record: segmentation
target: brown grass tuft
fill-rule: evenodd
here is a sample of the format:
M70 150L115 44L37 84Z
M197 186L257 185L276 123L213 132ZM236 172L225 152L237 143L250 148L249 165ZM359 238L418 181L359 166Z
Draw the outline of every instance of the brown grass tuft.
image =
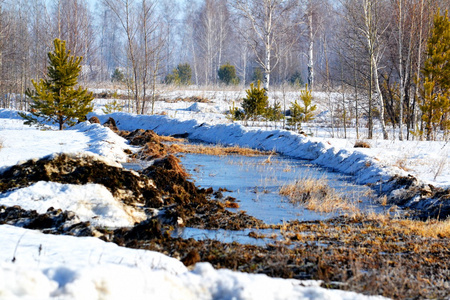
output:
M360 141L356 141L354 147L355 148L371 148L370 144L368 142Z
M398 160L394 163L394 167L395 166L407 172L410 172L411 170L411 169L407 167L407 161L406 157L402 158L396 159Z
M235 209L240 207L238 203L235 202L225 201L225 207L228 208L235 208Z
M222 156L231 155L254 156L274 155L274 152L255 150L256 149L238 147L238 146L227 147L219 145L210 146L206 145L191 145L193 144L177 145L175 144L170 146L172 146L174 150L176 149L178 153L183 153L200 154Z
M326 179L316 179L308 177L310 178L303 178L298 180L294 183L283 186L280 190L280 194L288 197L289 201L294 204L303 204L308 209L327 213L339 210L353 211L354 212L358 211L355 205L345 198L340 196L334 189L329 187Z

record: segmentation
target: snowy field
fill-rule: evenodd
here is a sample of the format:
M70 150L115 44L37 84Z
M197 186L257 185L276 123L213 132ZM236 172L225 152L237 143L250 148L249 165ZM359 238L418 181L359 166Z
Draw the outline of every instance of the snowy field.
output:
M369 297L355 293L319 288L319 282L275 279L262 275L255 275L223 270L215 270L209 263L198 263L193 270L188 270L180 261L155 252L125 248L93 238L45 235L36 231L0 224L0 239L2 243L0 254L0 299L193 299L381 299L381 297ZM86 155L102 159L113 165L126 160L123 150L129 147L122 138L118 137L108 129L98 125L83 123L63 132L47 130L43 131L23 125L15 111L0 110L0 168L4 169L22 161L63 152L81 156ZM50 206L74 211L80 218L101 225L128 225L133 217L116 203L109 191L98 185L75 186L44 182L39 182L31 186L0 195L0 205L16 205L43 212ZM127 126L125 117L121 122L128 127L142 125L133 119ZM190 122L179 124L189 130Z

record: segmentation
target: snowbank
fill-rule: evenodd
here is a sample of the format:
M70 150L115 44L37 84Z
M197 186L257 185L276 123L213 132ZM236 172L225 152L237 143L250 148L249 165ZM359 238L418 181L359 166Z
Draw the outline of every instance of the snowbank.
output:
M114 113L106 116L94 114L103 122L109 117L114 118L119 128L123 130L133 130L139 128L153 130L159 134L167 135L182 134L188 134L190 139L195 139L210 143L229 145L236 145L266 150L274 150L281 154L301 159L307 159L319 165L354 177L357 182L361 184L374 183L387 180L395 175L406 176L407 172L397 167L384 164L375 157L370 155L359 149L341 149L333 146L322 139L307 137L287 130L267 130L246 128L237 124L225 124L211 125L194 120L182 121L164 116L157 116L139 115L124 113Z
M0 126L0 139L2 143L0 167L16 165L19 161L35 158L40 158L56 152L88 152L100 155L108 159L120 162L127 161L127 156L123 150L131 148L125 139L121 138L109 129L99 124L91 124L87 121L62 131L56 130L40 130L35 127L27 126L23 124L23 119L19 116L17 111L6 109L0 109L0 119L2 119Z
M77 185L69 184L62 184L54 182L48 182L40 181L28 187L14 190L1 195L0 198L0 205L11 206L18 205L24 209L29 210L36 210L39 214L43 214L51 207L65 211L72 211L79 217L79 221L84 222L89 221L93 226L108 227L131 227L136 222L146 219L145 213L134 210L132 214L129 209L125 209L123 204L115 199L109 190L102 185L96 184Z
M2 240L2 250L0 254L0 298L5 299L165 299L326 299L385 299L381 297L369 297L351 292L324 289L317 286L318 282L305 282L272 278L262 275L241 273L228 270L215 270L209 263L199 263L191 273L177 260L155 252L125 248L93 238L45 235L35 231L0 224L0 240Z

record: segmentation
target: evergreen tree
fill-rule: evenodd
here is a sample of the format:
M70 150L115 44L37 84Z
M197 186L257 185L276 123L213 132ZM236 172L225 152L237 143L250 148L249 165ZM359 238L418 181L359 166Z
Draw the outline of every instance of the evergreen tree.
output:
M174 68L171 74L168 74L165 78L164 82L167 84L184 85L190 85L191 83L192 71L190 66L187 62L183 64L178 64L177 68Z
M125 82L125 76L122 71L121 71L117 68L116 68L111 76L111 81L113 82L117 82L122 83L120 82Z
M443 17L438 10L434 18L434 26L430 37L427 43L427 59L422 70L424 77L422 92L423 103L420 107L422 114L422 119L425 124L425 128L427 140L434 139L437 131L440 127L447 135L450 128L450 23L447 10Z
M180 83L183 85L190 85L191 83L192 72L191 67L188 62L183 64L179 64L177 67L177 70L179 75Z
M303 106L300 105L297 100L291 104L290 111L290 119L288 120L288 124L295 127L302 122L307 122L313 120L315 115L316 105L312 105L312 96L311 92L308 88L307 84L305 90L301 90L300 99L303 103Z
M300 107L300 112L303 116L301 121L306 122L313 120L315 115L316 105L310 105L312 104L312 100L313 98L310 89L308 89L308 85L306 85L305 89L301 91L300 98L300 99L303 103L303 107Z
M266 112L266 116L267 120L272 121L278 121L284 118L284 117L283 113L281 109L281 105L279 101L275 101L272 106L267 107Z
M236 70L234 66L229 64L230 63L226 63L219 68L218 73L219 80L226 84L227 85L233 84L234 85L239 84L239 79L236 74Z
M303 118L303 114L301 112L301 107L297 100L295 100L295 102L291 104L290 109L290 117L287 122L289 126L296 128L297 128L298 125L300 125ZM301 129L301 125L298 129L300 130Z
M70 55L70 50L66 52L66 42L55 38L54 43L55 50L48 53L49 64L48 71L48 79L41 79L40 82L32 81L35 91L28 89L25 94L32 100L30 114L20 114L27 121L24 123L29 125L50 122L53 124L58 124L60 130L64 129L64 124L73 125L78 121L85 120L87 114L93 110L93 94L89 92L81 87L75 88L78 83L78 77L81 70L81 65L82 57L75 57Z
M260 68L255 68L253 73L252 76L252 80L253 82L262 81L264 80L264 73L262 69Z
M267 111L268 103L268 97L265 89L260 87L260 81L257 82L257 87L254 87L253 82L250 86L250 89L246 90L247 97L243 99L242 107L245 113L246 117L254 119L258 116L265 116Z

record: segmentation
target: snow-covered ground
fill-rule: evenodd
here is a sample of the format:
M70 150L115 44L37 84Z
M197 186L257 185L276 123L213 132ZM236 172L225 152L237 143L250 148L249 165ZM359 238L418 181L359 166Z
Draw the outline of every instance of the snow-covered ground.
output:
M261 275L255 275L223 270L215 270L209 263L198 263L193 270L188 270L180 261L155 252L125 248L93 238L45 235L36 231L0 224L0 299L196 299L381 299L381 297L369 297L355 293L319 288L318 282L276 279ZM47 130L43 131L23 125L15 111L0 110L0 171L21 161L67 152L99 157L114 165L125 160L123 150L130 147L123 140L106 128L95 124L83 123L63 132ZM44 182L39 182L29 187L0 194L0 205L18 205L26 208L44 211L50 206L74 211L81 219L104 225L119 224L129 224L131 217L116 204L107 190L98 185L77 186ZM161 132L171 131L184 132L205 127L197 132L200 138L212 134L210 138L236 144L240 142L239 135L244 135L249 145L263 147L277 146L279 150L289 153L289 149L295 150L294 144L307 144L303 151L310 151L310 156L335 150L325 141L309 141L287 132L248 131L236 125L202 126L196 121L182 122L159 116L146 118L122 114L116 115L121 126L131 128L144 128L146 124L161 124ZM384 172L381 167L374 167L370 172ZM266 145L263 140L276 140ZM282 148L284 142L290 143Z

